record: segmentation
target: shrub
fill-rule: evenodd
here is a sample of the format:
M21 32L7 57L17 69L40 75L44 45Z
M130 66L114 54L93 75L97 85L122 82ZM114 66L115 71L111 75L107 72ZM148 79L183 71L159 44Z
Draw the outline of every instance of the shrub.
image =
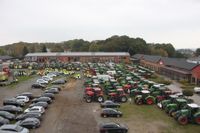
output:
M193 96L194 92L193 90L189 89L186 89L182 90L183 95L186 96Z

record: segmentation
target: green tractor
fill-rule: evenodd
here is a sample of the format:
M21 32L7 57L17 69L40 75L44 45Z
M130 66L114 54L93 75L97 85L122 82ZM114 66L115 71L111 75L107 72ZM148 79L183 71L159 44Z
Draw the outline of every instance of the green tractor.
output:
M190 121L190 123L194 123L200 125L200 106L194 103L190 104L187 104L185 108L178 111L174 114L174 118L179 121L177 122L182 125L185 125L189 123Z
M178 98L174 100L174 103L172 103L168 104L165 108L165 112L169 114L171 116L173 116L175 112L179 110L184 108L188 103L189 102L185 99L181 98Z
M136 104L139 105L144 104L151 105L155 103L155 97L154 97L150 95L150 91L146 90L142 90L141 93L141 94L135 96L135 100L134 98Z
M160 101L162 102L157 103L157 106L162 109L166 109L164 108L169 104L174 102L175 100L176 99L180 97L180 96L176 94L174 95L170 95L169 94L168 99Z

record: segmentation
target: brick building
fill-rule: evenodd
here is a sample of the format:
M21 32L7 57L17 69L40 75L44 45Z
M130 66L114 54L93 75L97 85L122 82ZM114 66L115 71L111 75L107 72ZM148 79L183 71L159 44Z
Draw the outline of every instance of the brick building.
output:
M186 80L192 83L194 83L200 85L200 65L198 64L186 62L188 61L186 59L172 58L164 57L160 56L146 55L141 54L137 54L132 57L139 60L140 60L140 65L141 65L152 70L162 75L164 75L171 78L171 79L178 80Z
M52 52L49 52L45 53L29 53L25 56L25 60L27 61L34 62L70 62L103 62L110 61L118 63L120 62L129 63L130 61L130 54L126 52L62 52L58 53Z

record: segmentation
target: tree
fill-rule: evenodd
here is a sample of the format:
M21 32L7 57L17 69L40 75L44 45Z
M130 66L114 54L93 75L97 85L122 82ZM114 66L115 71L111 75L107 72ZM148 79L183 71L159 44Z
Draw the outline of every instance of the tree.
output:
M195 52L196 56L199 56L200 54L200 48L197 48Z
M0 48L0 55L5 55L6 54L3 48Z
M22 52L24 53L22 55L24 56L29 53L28 49L25 45Z
M46 45L42 45L42 52L47 52L47 50Z

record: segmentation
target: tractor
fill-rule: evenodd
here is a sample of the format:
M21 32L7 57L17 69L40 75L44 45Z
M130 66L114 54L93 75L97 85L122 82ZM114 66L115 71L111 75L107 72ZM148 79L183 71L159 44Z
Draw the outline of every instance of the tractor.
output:
M180 98L178 98L174 100L174 103L172 103L168 104L165 108L165 112L169 114L171 116L173 116L176 111L182 109L187 105L188 101L186 99Z
M182 125L185 125L189 123L189 122L194 123L200 125L200 106L194 103L190 104L187 104L185 108L178 111L174 114L174 118L179 121L177 122Z
M124 103L127 102L128 99L123 89L117 89L116 92L109 93L107 99L110 100L114 101L115 102L120 102Z
M162 100L162 101L157 103L157 106L162 109L166 109L164 108L169 104L174 102L176 98L178 98L182 97L181 93L176 93L178 94L169 95L167 99L166 100Z
M100 102L104 102L103 92L101 88L91 88L87 87L85 90L85 93L84 98L87 103L91 103L92 101L96 101L102 103Z
M136 104L139 105L144 104L151 105L155 103L155 97L154 97L150 95L150 91L146 90L142 90L141 93L141 94L135 96L135 100L134 98Z

